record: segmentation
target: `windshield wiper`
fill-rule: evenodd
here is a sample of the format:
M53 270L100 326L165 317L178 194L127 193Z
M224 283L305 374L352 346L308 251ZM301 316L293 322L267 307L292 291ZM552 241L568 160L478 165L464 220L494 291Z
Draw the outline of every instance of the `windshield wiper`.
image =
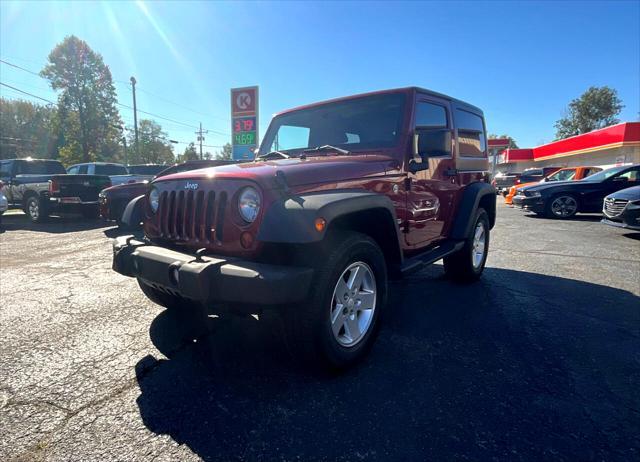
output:
M275 150L264 154L259 155L256 159L263 159L276 158L278 157L283 159L287 159L291 158L291 156L285 153L280 151Z
M343 155L347 155L351 154L351 151L327 144L327 145L320 146L303 150L304 153L316 152L325 151L334 151L338 153Z

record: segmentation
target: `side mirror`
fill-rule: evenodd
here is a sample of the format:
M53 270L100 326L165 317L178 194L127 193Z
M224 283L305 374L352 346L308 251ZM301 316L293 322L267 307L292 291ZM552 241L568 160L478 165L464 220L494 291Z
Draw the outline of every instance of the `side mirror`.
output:
M413 158L410 163L410 170L413 172L428 169L428 159L438 157L450 157L452 153L451 150L451 143L452 137L451 130L447 129L434 129L416 128L413 139Z

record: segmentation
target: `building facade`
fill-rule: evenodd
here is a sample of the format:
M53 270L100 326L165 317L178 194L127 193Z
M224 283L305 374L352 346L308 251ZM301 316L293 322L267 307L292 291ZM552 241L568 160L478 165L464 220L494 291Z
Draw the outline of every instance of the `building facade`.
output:
M640 122L626 122L532 148L528 149L505 149L497 158L495 171L509 173L521 172L525 169L537 167L548 167L597 166L603 168L622 165L640 164Z

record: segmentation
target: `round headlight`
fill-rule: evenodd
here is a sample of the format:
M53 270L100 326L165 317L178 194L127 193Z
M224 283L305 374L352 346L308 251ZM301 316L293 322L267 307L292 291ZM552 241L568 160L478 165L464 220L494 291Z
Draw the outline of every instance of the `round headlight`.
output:
M256 220L260 207L260 197L256 189L252 187L245 187L239 196L238 207L241 217L247 222L251 223Z
M159 205L159 194L160 196L158 189L154 187L154 188L151 189L149 196L149 201L152 212L155 213L157 212Z

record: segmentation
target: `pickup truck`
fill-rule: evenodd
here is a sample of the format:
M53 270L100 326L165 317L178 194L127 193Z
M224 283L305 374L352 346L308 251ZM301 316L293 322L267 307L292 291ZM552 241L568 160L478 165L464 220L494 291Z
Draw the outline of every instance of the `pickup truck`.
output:
M495 188L497 193L505 196L510 188L517 183L520 177L521 173L498 172L494 177L491 183L494 188Z
M442 259L445 274L458 283L476 282L484 270L489 248L490 232L496 220L496 192L489 182L487 141L483 112L473 105L424 89L412 87L346 97L285 111L273 117L254 162L200 169L154 179L144 197L144 237L124 236L114 239L113 270L135 279L150 300L170 310L196 315L203 309L280 315L292 353L316 368L343 369L363 358L372 346L384 315L394 316L393 306L387 307L388 282Z
M154 174L144 173L133 173L124 165L116 163L95 162L91 163L76 164L69 167L66 171L71 174L109 175L112 185L141 182L151 180ZM142 166L134 166L136 171Z
M22 209L32 222L42 222L53 212L65 212L80 213L86 217L98 217L98 195L100 191L111 184L108 176L90 175L73 175L67 174L62 164L55 160L27 159L12 159L0 161L0 179L5 185L3 189L8 201L9 209Z
M140 212L137 213L133 223L127 223L123 226L122 219L124 210L131 201L147 192L149 180L140 182L128 183L115 185L105 189L99 193L100 211L100 215L107 220L113 220L117 222L119 226L125 227L133 227L138 226L142 217ZM149 179L157 178L167 175L180 172L208 167L231 164L237 162L230 160L193 160L163 168L156 176Z

